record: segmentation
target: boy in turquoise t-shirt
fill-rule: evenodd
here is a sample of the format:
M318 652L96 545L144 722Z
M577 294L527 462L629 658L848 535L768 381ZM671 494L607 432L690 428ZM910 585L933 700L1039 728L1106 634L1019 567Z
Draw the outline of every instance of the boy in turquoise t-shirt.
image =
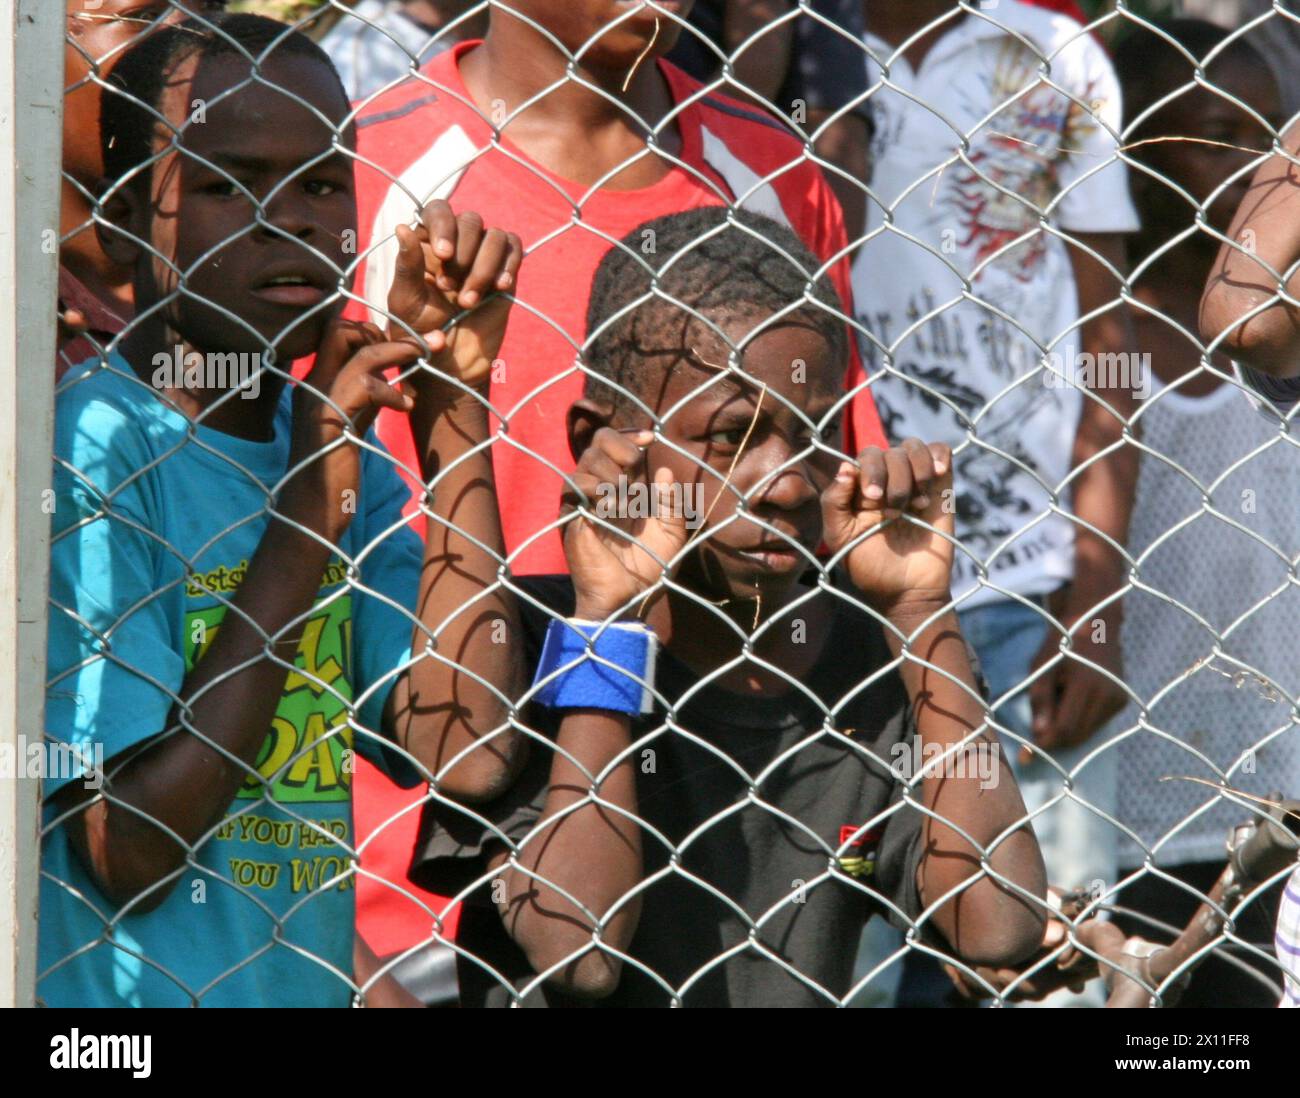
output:
M309 39L255 16L218 16L149 34L115 65L101 124L107 173L118 181L104 201L103 246L133 271L138 318L105 358L81 364L66 377L57 399L47 737L75 749L81 772L46 782L38 995L47 1005L347 1005L353 991L355 878L350 786L354 750L367 753L410 784L433 778L438 795L491 788L509 778L516 744L503 700L522 689L491 629L515 613L495 589L501 540L487 455L487 410L479 397L505 327L519 240L439 203L424 209L421 228L398 230L402 256L389 299L390 331L338 320L356 232L348 102L327 58ZM381 406L410 413L426 485L430 535L423 547L401 517L409 490L369 428ZM315 354L305 381L288 386L287 363ZM384 379L393 366L410 372L399 389Z

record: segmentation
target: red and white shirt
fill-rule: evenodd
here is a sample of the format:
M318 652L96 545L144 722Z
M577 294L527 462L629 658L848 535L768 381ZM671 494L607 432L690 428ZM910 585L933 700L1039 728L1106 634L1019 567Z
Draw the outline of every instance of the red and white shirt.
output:
M494 462L507 550L515 574L561 573L566 569L556 525L563 475L573 468L566 432L566 410L582 391L584 378L575 360L584 341L590 285L597 266L612 243L653 218L702 206L732 204L786 223L828 267L848 315L853 315L846 244L839 204L802 145L776 119L714 93L698 96L702 86L663 60L658 65L680 110L675 118L681 137L680 161L658 182L643 189L618 191L581 186L552 174L511 143L508 123L499 135L474 103L459 73L459 61L479 43L467 42L433 59L416 78L375 99L358 118L359 265L355 291L373 308L382 309L393 273L396 225L413 223L417 204L445 197L459 210L476 210L488 224L518 232L525 248L514 308L491 389L492 405L505 422L505 439L494 444ZM850 452L884 440L870 395L864 387L851 407L846 445ZM385 444L411 471L418 468L407 420L385 411L377 428ZM855 350L848 381L857 386L863 379ZM365 310L354 302L349 314L360 317Z

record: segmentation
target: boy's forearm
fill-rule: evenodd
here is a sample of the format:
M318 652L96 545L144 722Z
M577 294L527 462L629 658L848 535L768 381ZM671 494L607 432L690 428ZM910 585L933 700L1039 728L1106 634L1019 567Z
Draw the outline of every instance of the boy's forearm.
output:
M69 824L71 841L107 896L120 904L133 899L184 865L188 849L220 821L253 765L265 740L297 651L301 620L315 601L331 550L273 518L206 653L185 679L179 693L186 703L194 733L179 725L179 711L174 708L168 720L173 731L144 748L111 777L112 801L98 799ZM164 885L132 908L136 911L150 910L163 900L170 889ZM273 646L280 664L265 655L267 640L288 627L288 634ZM85 800L88 794L79 789L68 799Z
M426 484L434 481L417 609L420 625L413 629L412 652L418 656L433 638L440 658L419 658L393 687L387 716L399 742L438 778L441 792L465 800L485 800L501 793L514 775L522 755L519 734L507 724L512 703L524 692L523 652L515 600L507 588L496 586L504 544L489 448L487 411L481 401L470 398L412 417Z
M978 874L980 878L937 910L933 919L951 945L966 959L1003 964L1027 954L1041 941L1045 908L1027 902L981 871L980 860L985 851L992 871L1035 897L1045 896L1046 882L1041 854L1028 824L1018 827L1028 815L996 734L987 727L972 735L987 720L955 612L948 609L922 630L927 615L922 606L890 616L893 624L912 639L900 670L913 707L924 763L920 801L936 815L924 821L924 851L919 883L922 900L927 906ZM904 649L900 639L887 630L891 650L896 656ZM989 846L1008 832L992 851Z
M607 807L590 802L594 778L627 752L631 743L630 720L623 714L595 709L567 711L561 724L542 816L519 861L530 873L509 869L503 873L507 900L500 910L506 927L539 973L582 953L581 959L563 965L549 979L574 995L597 998L610 994L618 984L621 963L606 953L591 948L593 927L641 881L642 871L640 830L636 820L635 762L626 756L600 781L595 793ZM625 950L635 932L640 910L639 897L622 904L605 925L600 940L615 950Z

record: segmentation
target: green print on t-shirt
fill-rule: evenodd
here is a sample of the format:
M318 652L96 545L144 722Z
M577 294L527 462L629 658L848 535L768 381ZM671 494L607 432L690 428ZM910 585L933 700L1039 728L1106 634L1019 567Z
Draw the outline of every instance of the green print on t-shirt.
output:
M346 723L354 693L352 682L352 604L350 594L327 595L326 588L336 588L341 578L342 562L332 561L310 617L305 621L294 662L297 670L289 673L267 737L254 763L259 776L249 775L236 796L244 800L265 797L278 802L349 802L354 765L352 728ZM201 658L215 637L228 609L224 604L189 611L186 616L185 651L187 672ZM208 595L214 571L191 579L187 592L192 598ZM223 576L242 576L246 561L235 567L218 569Z

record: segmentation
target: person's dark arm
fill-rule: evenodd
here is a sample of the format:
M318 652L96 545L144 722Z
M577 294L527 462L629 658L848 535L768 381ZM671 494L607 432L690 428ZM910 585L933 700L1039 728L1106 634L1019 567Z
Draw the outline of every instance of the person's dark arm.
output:
M634 761L628 754L631 743L630 717L618 711L593 707L564 709L541 816L512 865L506 852L497 853L489 865L503 871L504 895L497 902L505 926L535 970L567 994L600 999L617 989L622 961L593 945L593 930L601 923L601 940L614 951L624 951L635 933L640 911L639 897L626 898L643 876ZM665 564L673 561L686 543L685 519L673 495L671 474L665 468L655 472L653 486L659 496L652 516L646 519L608 518L600 526L583 517L574 517L565 528L565 550L575 590L574 618L587 622L609 622L631 614L640 596L663 576ZM567 513L598 496L622 476L640 476L641 447L654 439L650 430L628 435L607 427L597 431L570 479L563 504Z
M328 394L332 403L364 428L382 405L405 409L404 398L381 379L384 369L411 364L417 353L409 344L377 343L378 332L340 322L325 342L313 370L295 398L294 435L289 468L306 463L285 487L244 578L204 656L187 675L178 693L186 704L175 707L160 735L110 768L103 795L75 782L54 797L61 812L87 806L64 821L70 843L105 897L139 914L160 905L180 875L190 851L221 821L263 745L299 645L299 627L316 600L329 557L348 523L344 493L358 483L359 459L354 446L338 446L343 425L337 414L308 389Z
M508 717L524 686L517 607L510 590L494 586L505 550L490 451L487 400L492 364L503 342L511 300L494 292L512 290L523 250L517 237L498 229L485 230L479 215L469 212L456 216L444 201L427 206L420 231L399 231L400 250L389 305L393 336L437 330L463 308L479 305L450 331L447 348L407 382L416 401L410 419L424 482L432 486L424 558L412 637L413 665L396 680L385 704L384 728L436 778L441 794L467 802L490 799L504 791L523 763L523 742ZM437 655L420 655L432 644ZM457 378L464 390L446 382Z
M636 930L641 907L639 896L621 903L642 877L640 829L636 819L635 763L628 753L631 743L630 718L609 710L567 710L560 727L542 816L513 867L506 852L499 852L490 863L505 884L499 910L507 930L526 955L532 968L569 995L601 999L617 988L622 966L619 958L593 946L593 928L607 918L600 940L616 952L625 950ZM598 784L593 780L617 759L621 760Z
M1257 171L1222 244L1201 301L1200 334L1207 344L1215 344L1238 362L1278 378L1300 377L1300 214L1300 122L1295 123L1281 138L1282 150L1269 157Z
M922 903L927 906L969 881L975 881L934 912L933 922L960 957L972 963L999 966L1014 964L1030 955L1041 944L1046 920L1046 875L1041 852L1026 818L1027 812L1007 759L1003 759L997 737L987 726L973 738L971 733L985 723L985 714L956 615L950 609L914 637L900 671L913 708L923 758L932 759L936 745L946 752L923 776L920 801L936 815L922 822L923 853L917 879ZM897 608L889 617L892 624L909 637L943 606L920 601ZM982 778L990 768L975 764L980 753L994 758L991 785ZM887 630L891 652L896 658L903 650L901 638ZM981 871L980 858L985 851L992 876ZM963 753L971 757L964 767L959 760ZM1010 881L1019 894L998 880Z
M509 723L509 713L524 689L518 614L513 594L497 584L503 541L490 452L483 444L489 433L488 414L482 401L469 396L421 416L419 404L412 417L425 483L434 482L416 614L422 623L413 629L412 652L417 657L435 637L438 658L426 654L397 679L388 699L386 718L398 742L435 776L442 794L468 803L493 798L509 784L523 760L521 737Z
M986 726L985 713L950 597L954 525L952 459L949 447L910 439L886 451L872 446L861 453L856 464L845 461L822 497L825 539L833 554L843 554L850 578L866 600L889 624L885 634L894 657L908 649L899 671L911 701L923 757L934 762L923 771L920 802L931 812L922 823L922 851L917 884L924 907L943 901L933 915L933 923L964 960L991 965L1011 964L1029 955L1042 941L1046 910L1044 865L1011 769L999 756L997 739ZM984 789L986 767L956 764L958 752L994 752L994 784ZM986 856L991 870L1013 887L999 883L982 870L981 859ZM954 748L952 762L934 757L934 748Z

